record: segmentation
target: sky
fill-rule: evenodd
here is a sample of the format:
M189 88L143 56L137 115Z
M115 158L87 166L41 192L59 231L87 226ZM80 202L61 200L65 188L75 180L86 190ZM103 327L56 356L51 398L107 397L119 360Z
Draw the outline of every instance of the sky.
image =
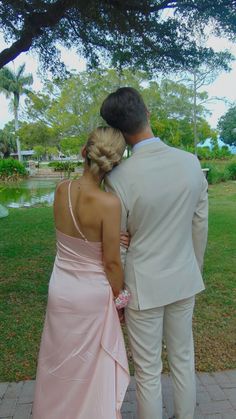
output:
M212 113L211 115L206 117L212 128L216 128L218 120L227 110L232 103L236 102L236 60L232 65L232 69L230 73L222 72L212 84L208 86L204 86L203 89L208 92L209 96L216 97L225 98L226 102L223 100L214 100L206 106ZM30 52L20 54L13 62L8 65L11 68L17 68L24 63L26 64L26 73L32 73L34 80L33 89L37 91L41 89L43 84L43 81L38 74L38 56ZM69 70L74 69L78 71L82 71L86 70L86 61L78 55L75 49L67 50L65 48L61 48L61 54L62 60ZM208 43L214 50L219 51L227 49L236 57L236 44L234 44L225 39L221 39L214 37L210 37ZM9 108L9 102L1 92L0 95L0 130L6 123L14 118ZM7 45L4 40L2 33L0 31L0 51L6 47Z

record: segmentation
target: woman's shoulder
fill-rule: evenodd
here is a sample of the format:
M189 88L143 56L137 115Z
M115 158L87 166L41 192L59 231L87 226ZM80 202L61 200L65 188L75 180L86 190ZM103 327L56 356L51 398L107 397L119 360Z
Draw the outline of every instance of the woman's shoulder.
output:
M120 199L114 194L110 192L100 191L100 199L103 206L107 209L119 209L121 206Z
M68 179L64 179L60 181L59 181L56 186L55 192L58 193L60 193L64 191L68 186L69 179L68 181Z

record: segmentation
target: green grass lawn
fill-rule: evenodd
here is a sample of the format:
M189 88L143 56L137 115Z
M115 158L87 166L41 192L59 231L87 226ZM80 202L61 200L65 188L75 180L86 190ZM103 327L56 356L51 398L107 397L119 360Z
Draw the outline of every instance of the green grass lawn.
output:
M196 348L196 361L197 369L201 371L210 371L218 369L236 368L236 330L235 326L236 322L236 182L222 183L209 187L209 201L210 205L209 228L209 234L207 250L205 260L204 278L207 290L198 296L197 301L194 323L194 327Z
M35 374L37 357L47 298L47 287L55 254L55 243L52 213L52 208L43 207L26 209L11 209L9 217L0 220L0 265L0 336L0 381L11 381L34 378ZM194 330L196 346L196 361L197 369L201 371L208 371L231 368L236 368L235 351L236 332L235 334L236 281L236 182L226 182L209 187L210 206L209 239L205 263L205 279L207 290L197 297L196 309L194 320Z

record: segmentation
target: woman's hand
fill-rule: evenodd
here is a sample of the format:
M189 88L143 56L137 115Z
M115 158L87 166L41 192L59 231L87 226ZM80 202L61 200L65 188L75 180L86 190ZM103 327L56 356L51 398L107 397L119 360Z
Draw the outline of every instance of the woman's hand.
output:
M121 309L116 311L118 311L118 313L119 319L121 324L125 324L125 315L124 308Z
M121 232L120 235L120 245L125 247L127 250L130 244L131 237L129 233L127 232Z

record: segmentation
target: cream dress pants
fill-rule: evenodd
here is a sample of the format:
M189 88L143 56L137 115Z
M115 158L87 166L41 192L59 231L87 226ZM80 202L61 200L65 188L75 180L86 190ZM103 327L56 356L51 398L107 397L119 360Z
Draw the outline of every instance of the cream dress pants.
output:
M162 419L162 399L161 380L162 362L161 357L163 336L167 347L168 358L171 374L173 380L175 417L178 419L193 419L196 401L196 392L194 362L194 352L192 330L192 319L194 304L194 296L162 307L139 311L127 308L125 313L127 326L131 349L134 361L137 390L138 414L138 419Z

